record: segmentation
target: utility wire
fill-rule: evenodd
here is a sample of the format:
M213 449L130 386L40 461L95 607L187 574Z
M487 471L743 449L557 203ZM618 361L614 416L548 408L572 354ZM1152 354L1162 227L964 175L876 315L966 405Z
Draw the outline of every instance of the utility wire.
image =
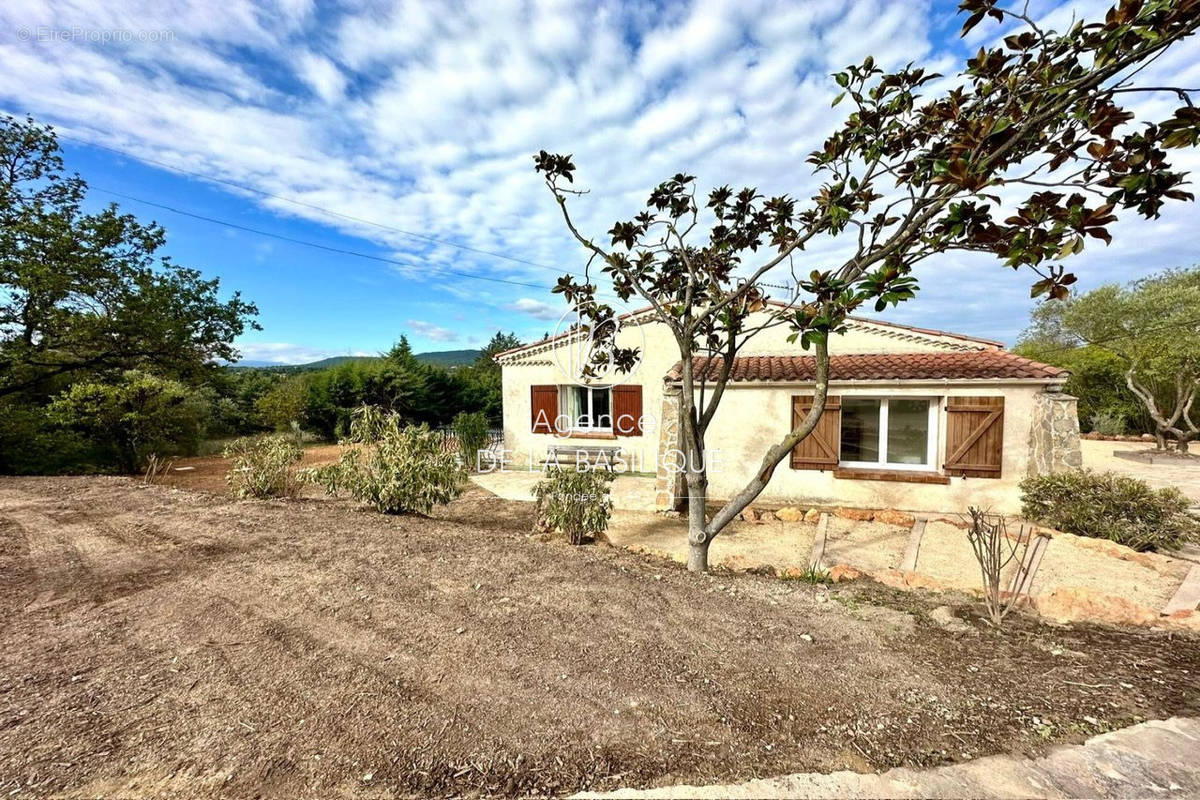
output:
M291 237L195 213L90 184L89 188L123 199L168 211L176 214L283 241L339 254L361 258L408 268L413 268L413 264L389 258ZM440 268L435 268L437 273L461 277L466 279L486 281L543 290L551 288L543 285Z
M58 137L91 147L105 150L134 160L152 164L177 173L202 180L221 184L264 197L281 201L336 217L440 245L542 269L550 270L560 274L573 274L581 277L583 273L570 273L560 268L535 262L505 254L469 246L332 210L318 205L262 190L242 183L189 170L158 160L142 156L59 132Z

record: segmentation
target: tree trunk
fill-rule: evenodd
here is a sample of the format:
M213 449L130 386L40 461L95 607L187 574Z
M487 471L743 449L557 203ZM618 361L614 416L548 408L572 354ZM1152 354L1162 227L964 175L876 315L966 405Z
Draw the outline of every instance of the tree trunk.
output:
M688 490L688 542L689 546L687 565L689 572L708 572L708 551L711 540L706 530L706 504L708 483L704 469L694 469L695 462L689 464L686 476L686 483Z
M1166 442L1165 435L1162 429L1158 428L1155 432L1156 450L1161 451L1165 451L1166 447Z

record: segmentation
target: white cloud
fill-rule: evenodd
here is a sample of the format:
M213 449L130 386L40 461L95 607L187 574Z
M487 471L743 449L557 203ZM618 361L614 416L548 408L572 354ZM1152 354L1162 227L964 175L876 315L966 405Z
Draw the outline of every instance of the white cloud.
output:
M378 354L358 350L352 351L313 347L298 344L278 342L252 342L241 342L238 346L242 356L242 361L285 365L290 364L302 364L338 356L369 356Z
M523 313L540 320L557 320L561 318L566 309L561 306L555 306L545 302L531 298L521 298L506 307L512 310Z
M324 102L331 103L341 100L346 84L346 77L331 60L322 56L309 52L302 52L297 59L297 66L301 77Z
M431 341L444 343L458 341L461 337L460 332L436 325L427 321L410 319L406 323L418 336Z
M550 287L560 270L581 271L587 256L565 231L557 208L531 168L530 154L542 148L574 153L580 184L591 192L572 203L578 223L587 235L602 237L613 221L636 214L651 188L679 170L698 175L701 189L726 183L805 198L816 186L805 159L848 111L828 105L837 90L827 73L871 54L888 67L914 59L954 71L966 50L940 38L962 20L932 20L949 12L943 3L823 0L805 2L684 0L659 5L577 0L534 0L446 5L410 0L393 4L350 3L315 11L311 0L228 0L218 15L202 0L107 2L100 0L7 0L0 7L0 108L33 114L68 133L148 158L379 223L375 226L247 194L280 214L305 217L376 242L406 264L397 272L440 289L447 300L550 319L543 309L518 304L540 299L533 289L448 276L446 269ZM1007 272L988 259L947 255L921 267L924 292L889 317L1011 339L1027 319L1029 274ZM1186 235L1195 207L1173 206L1153 228L1136 219L1120 223L1113 249L1090 244L1077 266L1082 286L1200 260L1200 241ZM126 44L22 41L15 32L40 26L173 31L173 41ZM1195 39L1166 54L1145 73L1146 82L1200 84L1200 46ZM1080 10L1093 17L1102 0L1036 0L1032 12L1061 26ZM396 227L541 264L518 264L405 236ZM843 248L838 240L814 245L797 266L826 266ZM971 49L997 35L985 22L966 45ZM1196 154L1170 155L1195 169ZM467 327L463 341L482 332Z

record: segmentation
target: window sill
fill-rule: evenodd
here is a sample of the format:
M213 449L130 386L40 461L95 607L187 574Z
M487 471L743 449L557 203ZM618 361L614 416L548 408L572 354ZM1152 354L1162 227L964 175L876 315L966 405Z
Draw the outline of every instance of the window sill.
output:
M610 432L578 431L571 431L566 434L566 438L571 439L615 440L618 439L616 435Z
M836 479L859 480L866 480L948 485L950 481L949 477L935 472L927 472L911 470L899 470L848 468L835 468L832 473Z

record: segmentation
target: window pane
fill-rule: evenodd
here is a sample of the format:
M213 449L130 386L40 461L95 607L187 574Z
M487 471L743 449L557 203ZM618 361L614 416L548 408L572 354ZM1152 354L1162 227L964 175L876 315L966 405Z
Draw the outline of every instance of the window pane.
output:
M612 428L610 404L610 389L592 389L592 427L601 428Z
M857 462L879 462L879 421L880 401L876 399L849 398L843 397L841 408L841 460Z
M569 386L568 390L569 404L568 413L572 423L572 427L581 428L589 427L587 388L578 386Z
M927 465L929 429L929 401L924 399L889 399L887 462L895 464Z

